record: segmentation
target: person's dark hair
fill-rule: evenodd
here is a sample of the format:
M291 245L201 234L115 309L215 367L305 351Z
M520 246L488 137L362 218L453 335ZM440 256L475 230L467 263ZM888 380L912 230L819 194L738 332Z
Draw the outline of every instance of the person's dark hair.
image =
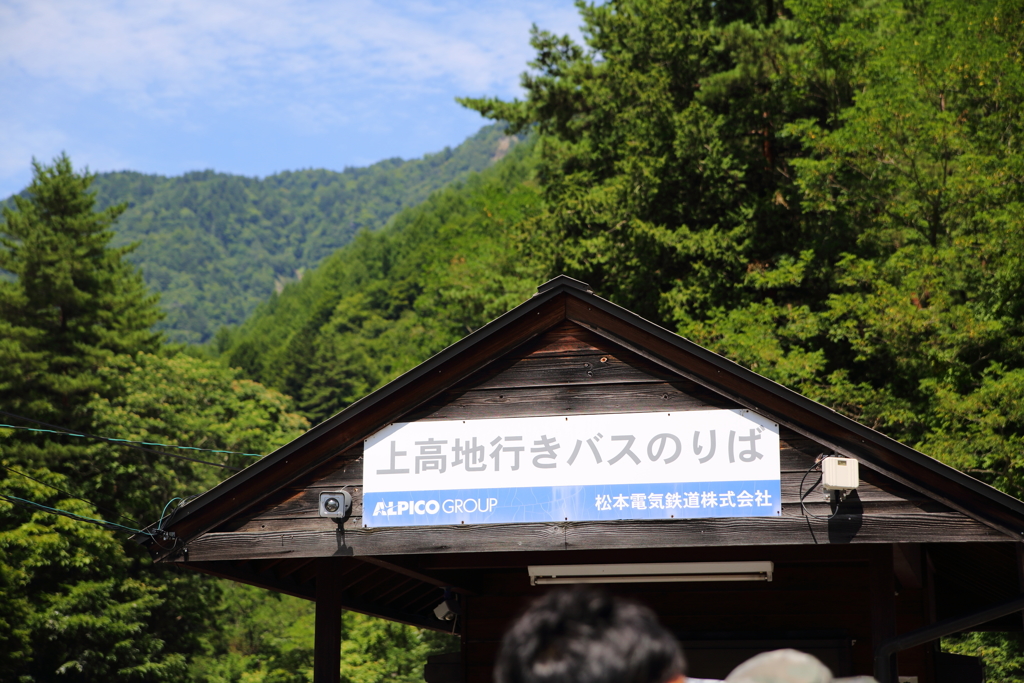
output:
M504 636L495 669L495 683L666 683L684 673L684 658L678 642L659 622L654 613L644 606L591 589L577 588L552 592L534 602Z

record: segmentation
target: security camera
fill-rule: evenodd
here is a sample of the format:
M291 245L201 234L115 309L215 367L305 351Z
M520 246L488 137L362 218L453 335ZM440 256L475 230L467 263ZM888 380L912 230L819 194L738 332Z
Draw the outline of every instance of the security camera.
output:
M321 492L319 499L319 516L323 517L338 518L343 518L347 515L351 508L351 495L346 491L338 492Z

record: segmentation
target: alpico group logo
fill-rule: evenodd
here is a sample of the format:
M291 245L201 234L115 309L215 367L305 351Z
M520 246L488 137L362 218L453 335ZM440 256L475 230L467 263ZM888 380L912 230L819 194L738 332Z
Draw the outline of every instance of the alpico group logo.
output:
M388 517L408 514L415 515L435 515L442 511L448 514L473 513L479 512L484 513L492 511L498 503L498 498L455 498L442 501L434 500L418 500L378 501L374 507L373 516L384 516Z

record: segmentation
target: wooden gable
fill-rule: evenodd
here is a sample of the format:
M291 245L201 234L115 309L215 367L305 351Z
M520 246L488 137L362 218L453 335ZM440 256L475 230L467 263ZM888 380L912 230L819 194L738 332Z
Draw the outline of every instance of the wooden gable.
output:
M550 530L547 525L499 525L407 530L362 528L362 453L361 444L335 456L332 460L190 544L190 559L234 559L231 551L221 550L222 534L252 534L240 552L251 558L309 557L328 556L338 553L335 521L318 516L319 492L347 487L353 497L353 513L344 523L346 553L365 555L501 550L513 542L518 549L552 550L642 546L649 547L811 543L854 543L1006 540L1006 535L866 467L861 469L862 487L842 504L831 524L825 520L833 511L818 489L800 505L801 479L806 493L816 479L805 477L819 455L834 452L828 446L781 427L783 512L782 519L713 519L630 522L569 523ZM657 365L575 323L566 320L402 416L397 421L470 419L627 412L686 411L743 407L737 403ZM293 540L285 546L278 537L283 533ZM612 525L616 533L604 533Z

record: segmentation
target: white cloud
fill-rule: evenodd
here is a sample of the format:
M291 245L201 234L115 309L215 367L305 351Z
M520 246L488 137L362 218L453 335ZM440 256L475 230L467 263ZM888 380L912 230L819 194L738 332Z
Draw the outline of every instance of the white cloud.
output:
M527 37L531 21L559 31L573 30L578 20L574 7L538 2L482 3L351 0L344 2L289 0L208 0L130 1L8 0L0 6L0 65L87 93L114 92L136 109L173 107L177 100L202 96L223 107L270 98L282 84L317 91L325 87L429 87L431 81L444 80L472 92L512 93L530 52Z

